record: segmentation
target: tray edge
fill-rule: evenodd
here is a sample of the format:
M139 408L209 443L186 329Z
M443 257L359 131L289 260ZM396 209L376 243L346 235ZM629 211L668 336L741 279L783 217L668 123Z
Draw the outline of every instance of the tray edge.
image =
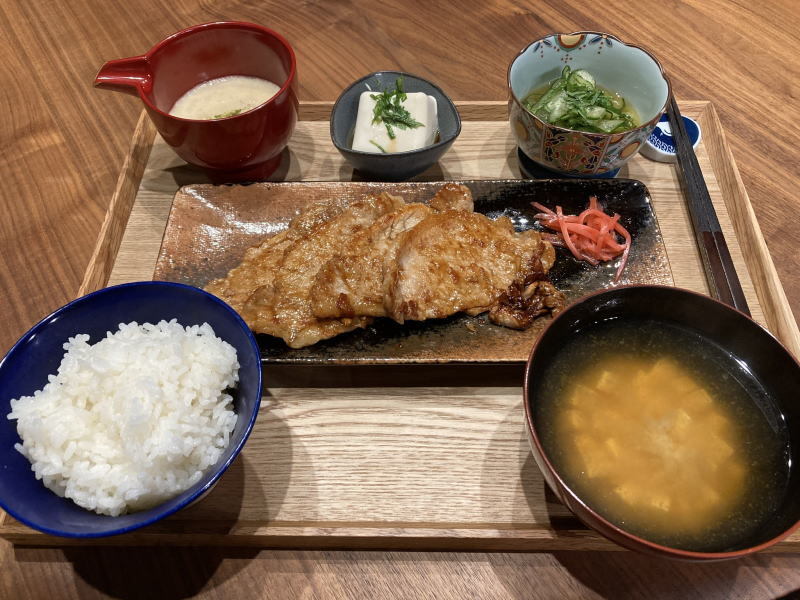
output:
M712 103L707 101L700 114L703 128L714 131L714 135L704 135L703 141L723 196L728 214L732 224L757 296L769 329L796 357L800 357L800 331L757 220L754 210L717 112Z
M77 294L81 296L105 286L109 279L136 196L147 164L155 134L155 129L145 111L142 111L134 131L129 151L124 161L117 183L102 224L98 238Z

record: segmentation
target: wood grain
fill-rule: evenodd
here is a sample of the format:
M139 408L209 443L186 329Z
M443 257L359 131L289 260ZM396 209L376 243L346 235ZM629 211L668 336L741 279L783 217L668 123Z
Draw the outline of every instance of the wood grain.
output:
M667 69L678 97L710 99L717 109L756 216L795 315L800 314L800 278L796 256L800 235L795 225L799 127L791 107L797 105L799 65L794 56L794 34L800 26L800 15L793 0L773 0L757 3L740 0L624 1L613 4L613 18L586 2L489 2L431 3L420 0L390 4L349 0L333 3L223 0L215 3L180 0L167 4L148 0L113 3L85 0L57 3L11 1L0 3L0 48L3 52L0 135L3 145L0 234L0 324L0 349L5 350L35 321L77 294L139 117L139 108L131 97L92 91L89 85L102 60L139 54L168 34L190 24L219 19L247 19L277 28L291 40L298 54L302 100L332 100L347 83L377 68L401 68L435 80L453 97L468 100L504 100L506 63L528 41L552 31L603 29L652 48ZM577 597L775 598L800 587L800 559L786 556L761 556L735 563L700 566L666 563L622 553L496 554L285 552L190 549L13 549L5 543L0 549L0 598L142 598L146 597L397 598L532 598Z

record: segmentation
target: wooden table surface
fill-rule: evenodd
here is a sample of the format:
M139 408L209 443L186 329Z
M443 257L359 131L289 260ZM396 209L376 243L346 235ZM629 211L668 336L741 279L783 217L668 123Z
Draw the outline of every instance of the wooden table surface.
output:
M373 70L398 68L435 80L455 99L505 99L506 66L520 48L546 32L584 30L607 31L653 50L669 74L678 99L713 100L795 315L800 315L800 274L796 250L800 243L796 215L800 202L795 192L800 131L796 118L800 69L794 53L800 16L795 0L740 1L706 0L602 3L510 1L413 2L223 1L218 2L135 0L125 2L8 0L0 4L2 64L0 68L0 140L2 147L0 206L0 352L5 352L30 325L76 295L141 108L135 98L91 89L93 77L104 60L140 54L169 33L195 23L227 19L259 22L284 33L297 51L301 99L330 101L347 83ZM15 549L3 541L0 545L0 598L279 597L294 598L507 598L602 597L753 598L780 597L800 587L800 556L762 555L736 562L708 565L677 564L637 556L627 552L539 554L308 552L196 549Z

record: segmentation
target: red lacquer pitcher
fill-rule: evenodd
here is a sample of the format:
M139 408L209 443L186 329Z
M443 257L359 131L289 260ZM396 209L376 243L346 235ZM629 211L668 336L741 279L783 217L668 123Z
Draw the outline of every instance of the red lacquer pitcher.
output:
M287 41L274 31L256 24L240 22L214 22L191 27L167 37L142 56L109 61L99 70L94 83L95 87L122 91L139 97L161 136L185 162L202 167L214 182L256 181L268 179L281 163L282 155L296 124L298 107L296 91L296 60L293 50ZM212 120L191 120L172 116L168 113L178 98L195 86L208 80L231 75L244 75L266 79L280 86L280 90L273 98L251 110L228 118Z

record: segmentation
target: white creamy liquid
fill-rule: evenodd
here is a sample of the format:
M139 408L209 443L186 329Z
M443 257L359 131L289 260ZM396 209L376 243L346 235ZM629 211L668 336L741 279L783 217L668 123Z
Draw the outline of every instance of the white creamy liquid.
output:
M245 76L228 76L211 80L200 84L192 88L177 100L170 111L170 115L182 118L200 120L209 120L232 116L232 111L239 111L236 115L250 110L272 98L281 89L276 84L261 78Z

